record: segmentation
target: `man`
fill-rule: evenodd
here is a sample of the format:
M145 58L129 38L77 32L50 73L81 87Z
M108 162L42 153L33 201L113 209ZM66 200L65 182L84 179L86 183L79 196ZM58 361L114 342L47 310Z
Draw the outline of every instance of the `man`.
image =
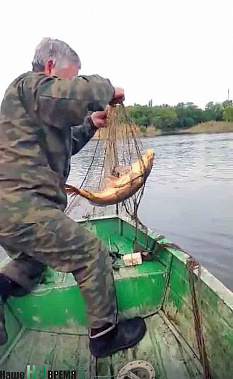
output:
M78 76L81 65L78 55L64 42L47 38L43 40L36 49L31 72L21 75L7 89L1 106L0 125L0 243L13 260L0 272L0 294L3 299L0 314L0 343L6 343L7 339L3 310L3 304L8 295L17 295L25 291L30 291L38 280L45 265L64 272L72 272L86 300L89 330L89 344L92 354L97 357L105 356L138 343L145 333L145 324L141 317L118 322L111 261L107 249L95 236L72 220L64 213L67 203L65 184L69 173L71 155L77 153L93 136L97 128L105 126L105 109L108 104L116 104L124 101L124 90L113 87L110 81L97 75L89 76Z

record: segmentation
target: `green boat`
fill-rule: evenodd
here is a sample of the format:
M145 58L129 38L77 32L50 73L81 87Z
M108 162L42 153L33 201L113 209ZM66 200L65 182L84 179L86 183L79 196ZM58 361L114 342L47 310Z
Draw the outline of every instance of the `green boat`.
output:
M164 237L142 227L136 228L135 224L126 219L115 216L79 221L87 228L99 236L111 250L116 250L123 254L132 254L136 234L137 240L137 248L143 258L142 264L126 267L117 255L113 261L116 291L120 316L142 315L147 323L147 331L145 337L136 347L117 353L107 358L95 359L89 352L87 332L85 303L71 274L66 274L47 269L43 276L39 285L28 296L8 298L6 309L6 325L8 333L8 343L0 348L0 378L74 378L83 379L105 378L162 379L203 378L233 379L233 294L220 282L179 247L171 243ZM1 262L1 267L7 263L8 258Z

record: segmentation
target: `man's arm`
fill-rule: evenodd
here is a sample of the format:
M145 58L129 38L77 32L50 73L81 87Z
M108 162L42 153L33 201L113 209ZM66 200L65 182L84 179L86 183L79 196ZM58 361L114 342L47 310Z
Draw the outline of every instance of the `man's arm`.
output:
M91 117L89 116L85 118L83 125L73 127L72 136L72 155L74 155L78 153L87 143L93 136L95 133L97 129L93 122Z
M31 82L27 83L30 78L26 79L24 86L31 91L34 98L34 104L35 110L40 118L49 125L61 128L69 127L82 124L89 111L93 112L105 109L108 104L115 98L115 90L110 81L97 75L87 76L80 76L69 79L59 79L55 77L51 77L46 75L38 75L39 80L32 86Z
M105 111L97 111L92 113L91 116L87 117L86 118L83 125L74 127L73 130L73 148L72 155L76 154L79 151L84 147L87 142L91 139L98 128L102 128L107 127L107 109L103 110ZM123 98L124 96L124 91L121 89L117 89L116 87L115 91L115 95L119 98L119 97Z

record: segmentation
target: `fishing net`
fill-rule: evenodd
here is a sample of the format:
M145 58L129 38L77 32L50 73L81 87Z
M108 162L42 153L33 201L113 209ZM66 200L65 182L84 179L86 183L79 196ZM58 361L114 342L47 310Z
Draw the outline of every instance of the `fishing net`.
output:
M91 193L101 193L107 186L108 177L119 177L119 173L116 172L116 168L121 168L125 172L129 171L134 162L140 162L141 167L144 167L143 152L143 146L139 136L138 129L129 117L123 104L112 107L108 106L107 117L107 128L98 130L96 138L96 143L91 160L90 165L78 190L84 189ZM138 216L138 208L142 198L145 186L146 179L145 177L140 188L128 198L113 205L104 206L104 204L100 206L94 204L89 211L87 215L83 215L84 218L88 217L118 214L127 214L133 220L140 224ZM68 213L80 203L81 199L78 193L73 193L66 211Z

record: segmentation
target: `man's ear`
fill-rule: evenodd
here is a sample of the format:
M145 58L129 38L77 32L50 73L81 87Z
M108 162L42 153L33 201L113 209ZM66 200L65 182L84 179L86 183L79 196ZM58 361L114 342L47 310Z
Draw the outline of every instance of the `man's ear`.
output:
M51 74L51 72L54 67L54 63L52 59L51 59L47 61L45 65L45 70L46 74Z

